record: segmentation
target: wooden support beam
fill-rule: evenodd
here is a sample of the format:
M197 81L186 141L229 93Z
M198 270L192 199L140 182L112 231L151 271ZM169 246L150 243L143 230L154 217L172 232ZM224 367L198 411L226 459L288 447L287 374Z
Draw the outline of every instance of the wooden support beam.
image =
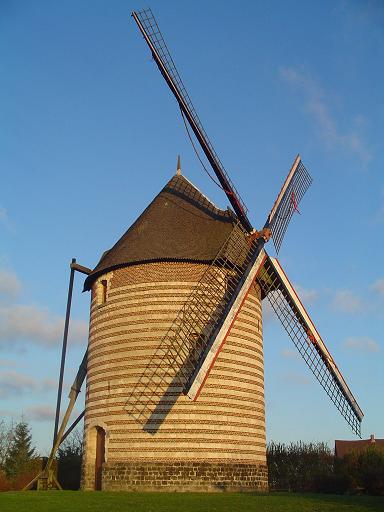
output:
M88 275L92 273L92 270L87 267L83 266L79 264L75 261L71 263L70 268L84 274Z
M62 489L52 470L52 465L58 449L63 440L65 430L74 407L77 397L81 390L81 387L85 379L87 370L87 350L84 355L76 376L71 388L69 395L69 402L60 427L54 441L52 449L45 468L30 482L23 488L23 491L31 488L36 481L41 480L47 481L42 486L42 488L50 489L54 486L59 489Z

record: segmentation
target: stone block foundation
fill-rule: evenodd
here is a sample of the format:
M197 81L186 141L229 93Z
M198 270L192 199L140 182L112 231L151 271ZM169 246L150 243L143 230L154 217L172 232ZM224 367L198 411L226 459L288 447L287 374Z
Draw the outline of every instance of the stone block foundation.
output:
M268 475L266 466L259 464L224 463L187 462L126 462L104 463L102 475L102 489L106 491L150 491L173 492L221 492L225 491L236 492L268 492Z

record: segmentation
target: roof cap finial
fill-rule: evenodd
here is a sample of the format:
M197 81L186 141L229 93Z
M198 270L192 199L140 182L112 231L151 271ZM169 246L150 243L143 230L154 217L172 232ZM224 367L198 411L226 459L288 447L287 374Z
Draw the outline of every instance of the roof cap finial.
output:
M177 165L177 169L176 173L177 175L181 175L181 164L180 155L178 155Z

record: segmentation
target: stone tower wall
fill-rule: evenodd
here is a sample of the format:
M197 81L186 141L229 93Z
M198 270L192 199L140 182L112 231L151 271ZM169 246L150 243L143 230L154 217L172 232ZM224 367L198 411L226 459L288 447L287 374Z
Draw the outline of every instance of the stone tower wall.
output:
M93 489L95 476L95 431L97 426L105 429L106 435L102 485L104 490L265 490L267 486L262 331L260 292L256 285L250 292L196 402L181 394L177 383L167 382L162 400L173 405L155 414L145 428L126 410L127 397L145 369L175 317L207 266L200 264L167 262L132 266L116 270L100 277L93 285L92 293L85 420L85 454L83 468L83 489ZM107 281L107 296L104 302L101 280ZM159 392L157 387L146 392Z

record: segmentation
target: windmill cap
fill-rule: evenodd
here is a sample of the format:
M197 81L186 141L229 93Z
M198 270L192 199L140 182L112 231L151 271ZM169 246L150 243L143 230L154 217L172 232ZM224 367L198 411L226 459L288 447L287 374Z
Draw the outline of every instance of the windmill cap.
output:
M229 235L237 218L231 210L222 210L218 208L182 175L176 173L133 224L111 249L105 252L92 272L86 279L84 285L84 291L90 290L97 277L111 270L135 264L164 261L212 262L218 251Z

